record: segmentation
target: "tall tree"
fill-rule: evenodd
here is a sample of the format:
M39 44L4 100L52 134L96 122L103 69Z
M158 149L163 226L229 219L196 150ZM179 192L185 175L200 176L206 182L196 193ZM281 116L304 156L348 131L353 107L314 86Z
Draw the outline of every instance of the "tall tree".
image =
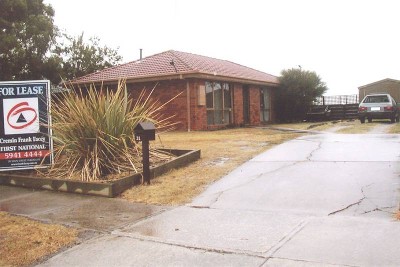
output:
M323 95L328 89L326 85L316 73L311 71L305 71L300 68L294 68L285 70L281 71L280 84L280 88L277 94L277 116L280 121L299 121L305 118L306 113L309 107L316 98Z
M75 38L71 37L66 34L61 34L57 27L53 23L54 11L52 7L43 3L43 0L0 0L0 80L48 79L55 83L59 83L62 77L68 80L112 66L120 62L122 58L118 53L118 49L115 50L106 46L100 46L100 38L92 37L86 44L83 34Z
M49 69L47 54L51 45L54 43L57 33L57 29L53 22L54 11L52 7L43 3L43 0L0 0L0 80L29 79L40 79L44 78L44 70Z
M89 38L88 42L85 42L83 33L76 37L72 37L64 33L64 43L60 43L54 52L61 57L62 64L62 77L68 80L88 74L109 67L113 66L121 62L122 58L118 53L118 49L113 49L105 45L101 46L99 37L93 37Z

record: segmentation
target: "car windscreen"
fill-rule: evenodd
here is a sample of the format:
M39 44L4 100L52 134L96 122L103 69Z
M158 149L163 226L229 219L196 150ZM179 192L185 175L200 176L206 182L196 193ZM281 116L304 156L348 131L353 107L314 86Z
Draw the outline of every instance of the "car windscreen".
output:
M364 103L387 103L389 102L389 98L385 95L378 95L374 96L367 96L363 102Z

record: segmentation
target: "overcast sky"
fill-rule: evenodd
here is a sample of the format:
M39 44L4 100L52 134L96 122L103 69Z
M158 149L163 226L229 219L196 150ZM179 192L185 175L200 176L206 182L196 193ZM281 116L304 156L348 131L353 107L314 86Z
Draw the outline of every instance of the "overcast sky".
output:
M97 36L101 39L101 43L113 48L119 47L119 52L123 57L123 63L139 59L139 49L143 48L143 57L172 49L227 60L278 76L283 69L295 68L301 65L302 69L316 72L328 86L329 90L325 95L346 94L356 94L359 86L386 78L400 79L400 14L400 1L394 0L250 0L117 0L111 1L89 0L43 0L52 5L55 10L55 24L71 35L77 35L84 32L86 37Z

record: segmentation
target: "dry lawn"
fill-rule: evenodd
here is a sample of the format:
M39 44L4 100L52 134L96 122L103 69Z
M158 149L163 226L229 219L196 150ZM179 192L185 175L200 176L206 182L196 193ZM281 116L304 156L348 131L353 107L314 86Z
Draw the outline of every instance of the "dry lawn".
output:
M174 132L161 134L156 142L152 145L156 147L169 148L192 149L201 149L202 156L200 160L184 168L172 171L164 175L153 180L150 186L145 185L133 187L122 194L122 198L132 201L152 204L171 205L175 205L184 204L190 202L193 198L204 190L206 186L217 180L256 155L270 148L275 145L302 135L297 133L280 131L271 129L253 128L242 128L240 129L234 129L209 132ZM276 128L302 130L325 131L332 129L337 129L336 133L344 133L349 134L366 133L372 130L373 128L382 124L382 122L377 122L361 124L358 120L351 120L347 121L319 122L309 122L285 124L276 124L271 126ZM400 124L396 123L389 129L390 133L400 133Z
M393 134L400 133L400 124L398 123L390 124L387 120L377 121L376 120L371 123L365 122L367 123L361 124L359 120L354 120L356 121L346 121L340 122L339 126L340 125L344 126L344 128L337 131L337 133L352 134L358 134L367 133L371 131L376 127L383 126L388 126L386 133L391 133Z
M400 210L399 210L394 214L394 218L399 221L400 221Z
M394 134L399 134L400 132L400 123L396 123L390 128L389 133Z
M361 124L359 120L345 120L341 121L319 122L313 122L315 123L308 122L293 124L276 124L272 126L282 128L289 128L299 130L329 131L334 130L335 133L350 134L360 134L367 133L371 131L376 127L382 125L389 125L388 133L400 133L400 123L389 124L387 120L377 121L376 120L371 123L367 123Z
M76 229L67 228L61 225L49 224L45 224L32 220L23 217L10 215L4 212L0 212L0 266L26 266L31 264L40 259L57 251L61 248L69 245L75 242L78 233Z
M338 130L337 133L350 134L358 134L367 133L371 131L374 128L382 124L382 122L377 122L367 123L367 122L363 124L358 120L354 120L356 121L345 121L340 123L341 126L345 127L345 128Z
M159 140L151 144L156 147L186 149L201 149L201 159L193 163L186 167L172 171L153 180L150 185L143 185L134 187L126 191L122 194L122 198L132 201L152 204L173 205L184 204L190 202L192 198L196 196L204 190L206 186L217 180L256 155L276 145L299 136L302 134L290 132L283 132L269 129L255 128L228 129L227 130L199 132L174 132L161 134Z
M303 130L323 131L328 129L332 127L334 127L334 123L330 122L303 122L299 123L294 123L276 124L272 125L273 127L278 128L286 129Z

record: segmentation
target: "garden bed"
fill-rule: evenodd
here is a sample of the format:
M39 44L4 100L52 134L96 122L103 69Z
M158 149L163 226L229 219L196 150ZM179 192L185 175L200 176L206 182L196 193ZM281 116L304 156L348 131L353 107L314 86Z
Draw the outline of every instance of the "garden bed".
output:
M74 180L66 180L37 177L0 173L0 185L8 185L32 188L35 189L42 189L67 192L108 197L113 197L117 196L127 189L142 182L142 174L138 173L112 181L86 182ZM150 168L150 179L152 179L174 169L185 166L192 162L197 161L200 157L200 150L189 150L167 149L161 149L176 156L177 157L165 163Z

